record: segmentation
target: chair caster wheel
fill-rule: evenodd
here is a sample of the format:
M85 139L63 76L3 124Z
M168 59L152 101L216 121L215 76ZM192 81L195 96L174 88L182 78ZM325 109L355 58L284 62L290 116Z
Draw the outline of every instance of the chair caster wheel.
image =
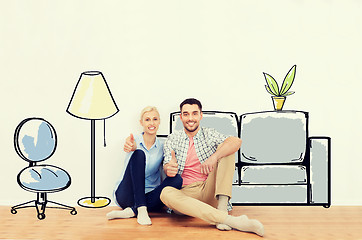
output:
M11 209L11 213L14 214L18 213L17 212L15 209Z
M77 211L75 210L73 210L69 213L72 215L76 215L77 213Z
M46 217L44 213L41 213L37 215L38 219L41 220L45 219L45 217Z

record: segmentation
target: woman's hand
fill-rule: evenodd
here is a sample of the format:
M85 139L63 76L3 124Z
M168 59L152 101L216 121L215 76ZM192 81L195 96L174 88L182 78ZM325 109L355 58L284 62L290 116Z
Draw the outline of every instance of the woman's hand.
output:
M124 145L124 151L128 153L132 151L134 151L138 148L137 147L133 134L130 134L130 136L126 138L126 141Z

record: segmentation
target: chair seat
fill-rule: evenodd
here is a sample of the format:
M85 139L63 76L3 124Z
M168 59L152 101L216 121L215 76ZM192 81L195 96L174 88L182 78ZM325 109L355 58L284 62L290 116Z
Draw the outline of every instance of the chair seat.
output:
M69 174L64 170L58 167L50 165L36 165L38 166L33 166L25 168L19 173L18 178L18 182L25 190L33 192L55 192L63 190L69 187L71 182Z

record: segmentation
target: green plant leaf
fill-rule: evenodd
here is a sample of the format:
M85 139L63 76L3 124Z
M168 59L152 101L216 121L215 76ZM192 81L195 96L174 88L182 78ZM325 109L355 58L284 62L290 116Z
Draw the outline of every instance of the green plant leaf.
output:
M286 93L285 93L282 95L280 96L287 96L291 95L295 93L294 91L290 91Z
M279 87L276 81L273 77L266 73L263 73L266 81L267 83L267 85L271 93L276 96L279 96ZM267 90L269 93L268 89Z
M291 87L294 81L295 77L296 65L294 65L289 71L285 77L280 91L280 95L283 96L287 96L285 95ZM290 93L289 95L291 95Z
M272 95L274 95L274 93L272 93L272 92L268 86L266 84L265 87L268 93Z

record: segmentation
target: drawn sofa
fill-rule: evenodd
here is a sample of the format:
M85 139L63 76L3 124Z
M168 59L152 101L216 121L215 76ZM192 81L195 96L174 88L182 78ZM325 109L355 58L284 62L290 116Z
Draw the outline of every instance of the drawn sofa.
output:
M310 137L308 131L309 117L308 112L296 111L272 111L249 113L238 116L233 112L203 111L203 118L200 125L214 128L224 134L241 137L242 145L240 149L235 155L235 171L233 183L233 195L231 201L232 205L317 205L329 207L331 203L330 160L330 137ZM180 112L172 112L170 116L170 132L184 128L179 118Z

